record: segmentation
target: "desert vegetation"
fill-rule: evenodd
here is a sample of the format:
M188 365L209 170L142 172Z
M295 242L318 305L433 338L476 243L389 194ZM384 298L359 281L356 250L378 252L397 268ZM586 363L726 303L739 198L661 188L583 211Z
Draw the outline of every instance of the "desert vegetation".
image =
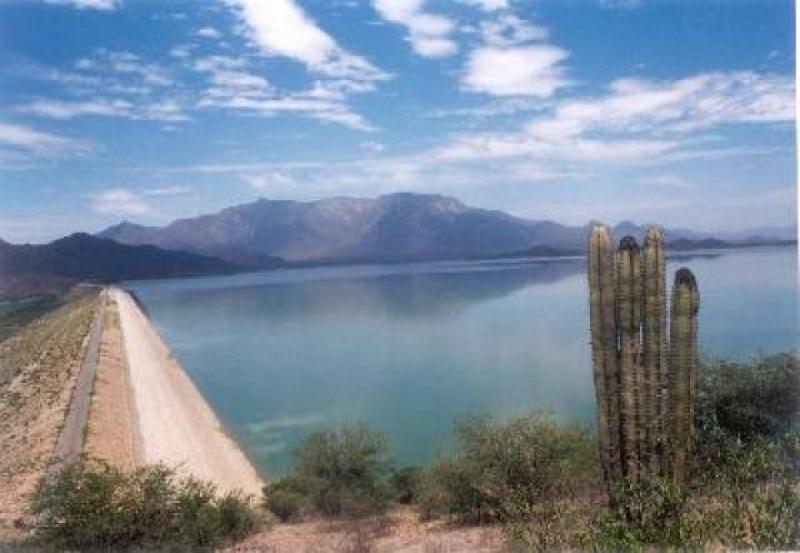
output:
M671 474L638 479L622 478L607 483L603 480L597 436L592 429L562 424L548 414L528 413L502 420L484 416L469 417L456 423L456 446L452 454L425 468L396 468L387 454L387 440L379 433L360 425L311 435L297 451L295 467L288 475L265 488L265 505L281 520L295 522L321 516L338 520L373 517L405 502L413 506L422 519L445 519L456 525L493 524L502 528L511 551L540 551L558 549L638 550L644 547L713 546L768 549L790 549L800 546L800 436L793 427L800 395L800 359L793 353L763 357L741 364L709 359L699 365L693 408L693 447L687 451L685 480L678 484ZM609 488L615 501L609 502Z
M83 341L88 331L98 300L95 292L84 292L67 298L65 304L30 322L0 343L0 538L17 534L15 524L26 517L29 506L29 497L50 462L69 401L71 391L83 349Z
M609 228L596 225L589 239L589 285L592 356L597 408L597 429L603 473L613 500L617 481L624 479L634 483L667 477L679 485L686 479L688 457L693 431L694 398L697 378L697 321L700 294L694 276L686 267L677 271L672 291L669 339L667 346L666 300L664 241L661 231L654 227L648 229L642 250L632 236L621 239L615 255Z
M199 547L218 546L243 538L259 526L261 516L250 505L248 498L233 494L220 495L211 484L177 474L173 469L160 465L146 466L127 473L99 460L85 459L66 468L53 478L45 481L36 493L33 510L39 518L34 543L59 548L75 549L90 548L116 549L132 547Z

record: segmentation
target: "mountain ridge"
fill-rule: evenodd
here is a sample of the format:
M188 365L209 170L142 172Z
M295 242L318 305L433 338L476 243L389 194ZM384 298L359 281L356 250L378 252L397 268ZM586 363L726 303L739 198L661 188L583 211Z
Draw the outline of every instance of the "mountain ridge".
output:
M111 283L119 280L226 274L242 270L240 266L214 258L185 252L165 250L152 245L132 246L83 233L75 233L46 244L36 245L14 245L4 242L0 243L0 298L8 298L47 294L60 294L79 282Z
M493 257L513 254L535 248L547 248L557 251L583 251L586 236L593 223L580 226L565 225L554 221L525 219L501 211L471 207L450 196L403 192L368 198L339 197L308 201L260 199L195 217L178 219L162 227L137 225L126 221L102 231L97 235L130 245L152 244L166 249L181 250L215 257L252 268L266 268L280 264L280 259L292 263L362 261L390 261ZM668 240L722 240L724 233L712 233L678 229L667 229ZM641 241L647 226L623 220L612 228L614 234L619 236L631 234ZM743 237L739 241L768 242L775 237Z

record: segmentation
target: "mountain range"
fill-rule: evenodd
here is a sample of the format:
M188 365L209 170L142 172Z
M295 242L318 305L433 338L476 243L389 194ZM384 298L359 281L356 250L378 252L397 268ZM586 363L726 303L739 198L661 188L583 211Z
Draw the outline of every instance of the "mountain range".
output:
M523 254L527 252L578 253L583 251L587 234L593 222L583 226L570 226L551 221L522 219L500 211L469 207L453 197L406 193L396 193L372 199L336 198L305 202L263 199L193 218L180 219L164 227L144 226L125 222L102 231L98 236L129 245L154 245L166 249L179 250L217 257L246 267L267 267L286 262L389 262L419 260L479 258ZM701 233L683 229L666 229L667 241L680 241L682 249L691 248L691 242L709 239L749 244L796 239L796 230L788 228L770 228L738 233ZM641 241L646 226L624 221L613 228L614 236L632 235Z
M81 281L108 283L127 279L154 278L230 273L241 269L241 267L219 259L186 252L169 251L150 245L132 246L82 233L77 233L44 245L13 245L0 240L0 298L4 298L48 294L59 294L75 283Z
M145 226L124 221L93 236L81 232L44 245L13 245L0 240L0 298L62 292L78 281L109 282L138 279L217 274L278 267L327 263L412 261L582 254L591 223L583 226L570 226L547 220L528 220L499 211L470 207L449 196L397 193L372 199L336 198L305 202L263 199L197 217L177 220L163 227ZM796 242L796 229L775 227L732 233L702 233L681 229L666 229L667 247L676 251ZM633 235L641 241L646 227L625 221L612 228L615 236Z

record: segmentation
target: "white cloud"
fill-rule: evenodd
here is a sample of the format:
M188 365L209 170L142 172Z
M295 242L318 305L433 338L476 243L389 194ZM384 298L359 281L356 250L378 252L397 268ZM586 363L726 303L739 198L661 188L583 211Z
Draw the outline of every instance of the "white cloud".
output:
M120 2L119 0L45 0L45 3L57 5L65 5L81 9L112 10L119 6Z
M197 30L195 34L200 37L204 38L213 39L217 39L221 37L221 33L216 29L212 27L204 27Z
M552 139L574 137L593 131L601 131L619 134L645 133L650 135L665 134L682 134L727 123L794 121L794 83L790 77L757 74L752 72L734 72L730 73L708 73L673 81L653 82L636 79L620 79L611 84L609 93L600 97L569 100L559 103L551 116L533 120L527 130L534 136Z
M459 0L461 3L474 6L480 8L481 10L489 12L498 10L507 9L509 6L509 0Z
M148 189L141 193L145 196L166 196L181 195L189 193L193 190L189 185L174 185Z
M314 118L320 121L334 123L360 130L374 130L373 126L366 122L362 116L354 112L346 103L348 94L372 90L372 83L345 79L327 79L316 81L308 89L284 94L275 89L266 79L251 72L245 59L222 56L212 56L195 60L195 70L209 74L210 85L201 95L196 107L206 109L213 108L231 110L245 114L272 117L282 113L293 113Z
M99 99L91 101L69 101L42 99L38 99L18 107L17 111L43 117L62 120L85 116L96 116L117 117L138 120L155 120L171 122L176 122L188 120L181 106L174 101L162 100L152 103L142 103L138 105L122 99Z
M365 59L346 51L329 35L324 31L292 0L229 0L237 9L239 15L245 24L254 43L269 55L285 56L303 64L311 71L331 77L370 81L387 79L388 75L378 69Z
M88 154L91 150L91 146L84 141L37 130L23 125L0 123L0 145L38 157L62 157Z
M384 151L386 148L385 144L379 142L373 141L364 141L359 144L359 148L364 151L371 154L378 154Z
M525 158L545 160L567 160L587 162L616 162L645 159L666 153L678 147L679 142L666 140L596 140L590 139L550 140L533 137L524 131L501 133L476 133L459 136L454 139L450 143L435 150L435 156L446 161L464 161L512 158Z
M56 119L70 119L78 116L91 115L114 116L126 116L131 112L132 103L122 100L116 100L110 101L102 100L82 102L70 102L55 100L39 99L20 107L18 111Z
M143 215L153 212L152 207L148 204L138 195L128 189L120 188L114 188L95 194L90 197L92 210L99 214L121 216L136 216Z
M569 84L562 62L568 57L568 51L545 42L549 34L548 30L504 11L495 18L481 24L482 44L468 55L461 83L464 89L496 96L525 96L541 98L550 97L560 88Z
M458 50L458 44L451 36L455 29L455 23L449 18L439 15L428 13L423 10L425 0L373 0L373 6L383 19L406 27L409 34L408 39L416 53L424 57L433 58L441 58L455 54Z
M244 174L240 176L246 183L254 189L263 192L270 191L276 188L294 187L297 183L292 177L285 172L273 170L274 171L261 172L254 174Z
M522 45L534 41L543 41L549 37L549 30L543 27L522 19L512 13L504 13L493 19L483 22L480 29L483 40L487 45L498 47L509 47Z
M175 83L166 73L162 68L155 64L146 63L138 56L129 52L119 51L106 51L102 50L98 52L105 58L105 63L113 72L137 75L148 85L163 86L167 86Z
M321 121L335 123L358 130L367 131L376 130L373 126L366 122L360 114L353 112L345 103L317 98L302 92L283 96L257 98L240 95L219 96L207 95L197 106L205 108L223 108L268 117L272 117L282 113L293 113L314 118Z
M611 83L608 94L598 97L569 99L554 103L548 114L536 118L517 130L501 132L476 132L456 136L449 143L434 150L434 155L445 161L462 161L519 158L587 163L605 162L636 164L650 163L656 160L703 158L728 154L729 148L706 149L698 146L697 132L732 123L772 123L794 121L794 85L792 79L784 76L760 75L750 72L703 74L683 79L655 83L634 79L621 79ZM662 178L659 183L664 185L668 182Z
M467 62L465 75L462 83L465 89L500 96L533 96L543 98L553 95L556 90L568 84L568 80L564 77L564 71L560 64L568 55L565 50L551 45L533 45L521 47L499 47L489 46L479 48L472 52Z
M666 174L662 175L657 175L642 177L639 182L647 186L662 187L668 188L689 189L694 188L693 184L689 182L684 178L676 175Z

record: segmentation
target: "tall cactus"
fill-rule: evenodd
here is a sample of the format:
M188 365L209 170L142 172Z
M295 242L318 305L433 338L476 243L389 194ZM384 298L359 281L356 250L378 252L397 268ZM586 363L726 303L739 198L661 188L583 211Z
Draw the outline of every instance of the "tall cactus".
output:
M643 309L642 332L642 368L645 402L644 417L647 471L650 476L658 476L662 471L660 464L660 457L667 454L666 449L669 429L664 422L669 411L669 381L667 351L665 260L663 244L663 235L659 228L652 227L647 230L642 251L643 263Z
M593 360L593 372L598 413L598 435L601 459L604 476L608 481L619 478L622 473L618 458L615 454L619 447L619 434L617 430L619 424L617 356L616 305L616 278L613 247L609 229L603 226L596 226L590 235L589 262L591 337Z
M695 391L697 351L697 314L699 306L699 293L694 275L687 269L683 268L676 272L672 295L670 330L670 357L671 373L670 398L672 418L671 439L671 470L673 479L678 483L682 483L686 478L686 463L692 435L694 410L693 401Z
M671 305L669 350L667 346L666 295L664 243L662 232L655 227L648 229L641 251L633 237L623 237L614 255L611 235L607 227L598 224L589 236L589 261L590 315L593 370L597 404L599 444L604 476L610 482L624 478L634 483L658 477L669 477L679 484L686 480L686 466L691 443L697 350L697 317L699 298L696 282L691 272L684 268L676 273Z
M617 253L617 318L620 338L619 363L619 386L621 445L626 475L633 481L638 481L640 464L641 436L640 412L641 400L640 328L641 324L641 270L640 251L634 238L625 236L620 243Z

